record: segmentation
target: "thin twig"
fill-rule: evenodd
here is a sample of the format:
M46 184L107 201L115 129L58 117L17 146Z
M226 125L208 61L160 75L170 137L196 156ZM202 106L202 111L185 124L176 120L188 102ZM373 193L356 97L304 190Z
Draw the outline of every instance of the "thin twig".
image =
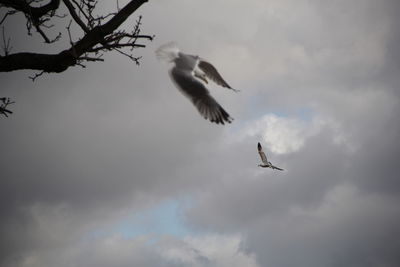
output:
M45 71L41 71L40 73L37 73L33 76L29 76L29 77L32 81L33 83L37 77L38 79L38 77L43 75Z
M0 97L0 102L1 100L2 104L0 104L0 114L5 115L3 116L8 117L8 115L14 113L8 109L7 108L8 105L16 103L13 101L11 101L11 99L6 97L2 97L1 99Z
M4 22L7 17L7 16L12 15L18 12L19 11L13 10L9 11L4 15L4 16L0 22L0 25Z
M5 56L8 56L11 51L12 48L10 44L11 38L8 38L6 42L5 30L3 25L2 30L3 46L3 48L2 46Z
M75 22L80 26L82 30L86 33L90 30L89 29L85 24L79 17L75 11L75 9L71 2L68 0L63 0L63 1L70 13Z

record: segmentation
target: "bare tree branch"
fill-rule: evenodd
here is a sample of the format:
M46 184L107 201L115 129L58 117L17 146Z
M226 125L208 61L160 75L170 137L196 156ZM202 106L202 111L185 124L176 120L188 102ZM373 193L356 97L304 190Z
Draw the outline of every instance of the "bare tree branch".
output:
M9 54L12 48L10 44L11 39L9 37L6 41L5 30L3 26L2 29L2 34L3 42L3 46L2 48L5 55L6 57Z
M8 115L14 113L8 109L7 108L8 105L16 103L15 102L10 100L10 98L3 97L1 98L0 99L0 115L5 115L3 116L8 117Z
M54 11L59 8L60 0L51 0L48 4L38 7L31 7L29 1L21 0L0 0L0 4L4 5L3 6L11 8L17 11L20 11L27 15L31 17L32 20L39 21L41 17L45 15L51 11Z
M30 79L34 82L36 79L37 78L43 75L44 73L44 71L40 71L42 72L37 73L33 76L29 76Z
M44 23L48 21L54 15L55 11L59 8L60 0L51 0L46 4L39 7L34 7L30 4L37 1L15 0L0 0L0 4L6 7L14 9L12 11L7 13L3 20L9 15L14 13L17 11L23 12L27 20L27 24L28 34L30 34L32 25L36 30L42 37L46 43L52 43L57 41L60 37L56 37L51 40L45 33L41 28L41 25L45 27ZM43 0L38 0L39 3L43 2Z
M0 25L4 22L7 17L7 16L12 15L18 12L19 11L13 10L9 11L8 11L1 20L0 23Z
M142 5L149 0L132 0L120 9L117 2L117 13L110 13L104 16L98 16L94 15L94 8L97 2L92 0L73 0L64 0L62 1L67 8L74 22L83 30L84 35L75 42L72 41L72 37L69 28L71 24L67 27L68 34L70 39L70 47L55 54L46 54L27 52L23 52L11 54L7 53L3 56L0 56L0 72L6 72L25 69L30 69L42 71L31 78L33 80L44 73L59 73L64 71L70 67L78 65L83 67L82 63L86 61L104 61L96 54L102 51L115 51L124 55L135 61L137 65L140 58L133 56L130 52L126 52L120 49L131 49L145 47L145 45L137 43L140 39L153 41L154 36L140 34L141 15L130 33L123 30L117 31L121 24L125 21ZM45 23L54 16L60 4L60 0L51 0L45 5L38 7L31 7L31 2L23 0L0 0L0 4L7 7L24 13L27 18L27 23L28 31L32 24L47 43L57 41L61 36L61 32L56 38L52 40L46 36L41 27L45 27ZM110 15L111 17L108 21L104 22ZM96 55L91 57L90 53Z
M80 19L78 15L75 11L75 9L71 2L68 0L63 0L64 5L65 4L69 11L72 17L75 21L82 29L86 34L89 30L89 29L84 22Z

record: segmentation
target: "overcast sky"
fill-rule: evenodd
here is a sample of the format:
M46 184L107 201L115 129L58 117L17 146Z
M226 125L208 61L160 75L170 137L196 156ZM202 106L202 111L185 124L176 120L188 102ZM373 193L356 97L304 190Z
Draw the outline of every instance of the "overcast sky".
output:
M396 0L337 0L331 1L309 0L184 0L149 0L122 27L132 28L138 15L143 15L142 33L156 36L155 40L134 54L142 57L139 67L120 54L106 54L104 63L88 63L86 68L74 67L60 74L45 74L33 82L28 78L35 71L0 72L0 96L10 97L17 102L10 107L15 113L8 118L0 117L0 267L92 267L165 266L331 267L336 266L369 267L400 267L400 178L399 174L400 138L400 2ZM199 55L213 63L231 86L242 91L238 94L209 83L210 92L234 119L233 123L225 126L213 124L203 119L189 101L175 88L168 75L169 66L155 59L154 49L170 41L175 41L184 52ZM11 38L13 51L59 51L63 44L46 49L38 36L26 37L24 18L16 16L5 23L5 31ZM256 142L261 142L270 161L286 170L282 172L256 167L260 163ZM115 11L114 1L107 1L98 12ZM59 23L55 32L62 31L66 37L65 25Z

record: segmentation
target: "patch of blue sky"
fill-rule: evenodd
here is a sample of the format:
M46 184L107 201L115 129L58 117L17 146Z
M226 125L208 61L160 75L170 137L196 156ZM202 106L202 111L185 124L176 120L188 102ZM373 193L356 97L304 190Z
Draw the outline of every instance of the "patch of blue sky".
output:
M182 205L179 200L167 200L150 209L138 213L129 218L126 218L114 227L113 231L122 234L123 237L128 238L133 238L140 235L171 235L179 237L182 237L190 233L189 229L185 226Z
M274 88L274 90L259 90L257 94L245 95L246 98L245 101L246 110L243 111L242 116L248 121L256 120L268 114L274 114L279 117L297 118L306 121L311 121L315 112L311 106L304 103L298 102L293 102L290 96L286 98L279 94L279 90L280 86L276 84L268 86L271 88ZM264 84L264 82L260 80L260 84Z
M262 108L253 109L250 118L248 114L248 120L235 120L232 124L227 130L230 134L235 135L233 134L241 133L242 130L258 121L267 115L274 115L279 118L294 119L300 121L302 121L307 124L311 123L315 117L315 113L313 109L308 107L301 107L303 108L291 109L276 109L274 110L270 108L260 109Z
M312 108L306 107L304 107L297 110L296 111L296 115L302 120L308 122L312 120L314 116L315 113Z
M121 235L123 238L130 239L141 236L147 236L153 239L157 239L158 236L166 235L170 235L181 238L188 235L192 235L196 234L195 231L186 226L184 216L184 212L186 208L190 207L191 203L190 199L186 198L180 199L172 199L166 200L150 208L123 218L119 222L109 226L91 231L86 238L93 239L114 235Z
M276 103L272 105L263 103L260 101L264 98L257 96L248 97L248 101L247 105L249 108L247 111L247 116L253 119L257 119L264 116L269 114L273 114L279 117L290 118L298 118L305 121L310 121L313 116L313 111L311 107L305 106L298 106L294 107L288 106L281 106Z
M303 121L307 121L307 122L312 120L314 113L312 109L307 107L302 107L304 108L299 108L294 110L286 111L274 111L267 113L269 114L273 114L277 116L278 117L290 118L294 118L299 119Z
M267 107L260 102L261 97L253 96L248 99L248 105L246 106L250 107L248 116L252 118L257 119L269 114L273 114L278 117L289 118L296 118L308 122L312 120L314 113L313 109L307 106L299 107L289 107L291 106L276 107L279 105L274 105L274 107Z

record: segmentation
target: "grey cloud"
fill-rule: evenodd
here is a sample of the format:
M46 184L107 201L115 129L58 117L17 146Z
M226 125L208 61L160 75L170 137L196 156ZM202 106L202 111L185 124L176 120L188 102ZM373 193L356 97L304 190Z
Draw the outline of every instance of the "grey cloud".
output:
M75 259L77 266L117 265L180 266L164 260L144 246L120 240L117 245L121 251L108 254L102 245L89 241L83 248L80 238L100 225L112 224L128 213L135 213L165 199L184 195L193 198L193 206L186 213L186 222L195 229L219 232L244 233L246 250L254 254L260 266L397 266L399 224L397 162L399 152L398 93L399 47L398 1L366 1L325 3L318 1L232 1L228 4L221 0L212 3L193 1L150 2L143 7L143 31L158 36L147 48L136 52L144 57L139 68L120 55L108 55L103 64L88 64L87 69L72 69L60 75L44 75L32 83L27 77L32 71L1 74L0 94L14 98L13 117L1 119L0 194L1 264L11 263L15 266L35 267L34 260L53 266L59 260ZM219 127L204 120L170 82L166 66L156 61L153 50L170 39L177 41L184 50L199 54L215 63L229 82L242 93L233 94L211 86L212 92L235 119L231 126ZM270 153L271 162L284 165L285 172L259 172L256 144L262 138L260 133L250 138L230 143L229 138L263 115L274 112L298 119L301 109L309 110L311 119L319 116L328 121L318 134L308 137L300 150L282 155ZM172 240L163 242L166 248L187 247L184 241ZM20 47L27 43L23 37L14 37ZM336 192L342 192L343 198L329 199ZM115 260L131 252L133 256L120 261ZM340 133L346 142L334 143ZM134 17L125 27L134 23Z
M399 210L396 206L398 199L382 198L376 195L365 195L354 198L342 197L347 203L333 203L331 210L322 208L322 212L312 208L310 214L287 214L278 220L271 216L250 226L255 230L249 232L249 248L256 250L259 262L266 262L274 266L334 266L338 265L349 266L373 266L380 264L387 266L396 266L399 260L396 251L399 242L393 237L399 232L397 225Z
M332 143L332 137L324 132L310 140L305 144L304 148L292 154L285 156L280 156L272 154L274 162L284 163L285 172L264 172L256 179L252 178L252 169L246 166L257 166L258 160L255 143L250 144L253 149L251 151L254 156L243 160L240 152L246 149L242 147L234 147L237 155L226 161L227 166L231 162L246 170L242 172L237 176L234 171L224 173L229 177L228 183L222 179L215 183L212 189L207 190L201 202L191 210L188 217L194 222L210 225L221 230L245 226L248 222L270 214L282 214L292 207L298 205L308 207L318 205L326 193L331 188L343 181L343 169L337 167L345 165L347 158L341 147Z

